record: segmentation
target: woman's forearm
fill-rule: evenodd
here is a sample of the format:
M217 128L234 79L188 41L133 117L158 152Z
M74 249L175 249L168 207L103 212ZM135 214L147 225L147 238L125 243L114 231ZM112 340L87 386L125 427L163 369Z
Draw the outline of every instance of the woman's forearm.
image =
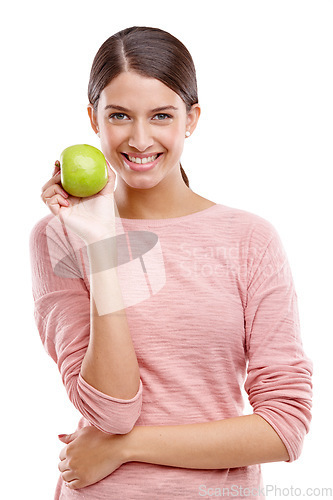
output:
M239 467L268 462L285 461L289 460L289 455L283 443L273 428L259 415L254 414L205 423L169 426L135 426L131 432L124 436L124 439L127 461L133 461L185 468L204 469L219 469Z
M102 262L106 254L114 252L112 245L113 240L110 238L105 241L105 246L88 246L88 255L91 269L90 282L90 341L81 368L81 374L86 382L100 391L110 396L121 399L132 399L139 389L140 375L137 359L128 325L125 308L115 266L110 268ZM109 249L104 247L110 245Z

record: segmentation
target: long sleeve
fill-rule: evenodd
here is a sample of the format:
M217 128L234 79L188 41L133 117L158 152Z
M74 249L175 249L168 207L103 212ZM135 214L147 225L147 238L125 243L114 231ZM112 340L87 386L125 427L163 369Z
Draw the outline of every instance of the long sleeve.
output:
M30 250L32 281L32 289L35 307L34 312L35 321L43 344L47 352L57 364L64 385L70 400L83 416L93 425L104 432L118 434L127 433L132 429L140 415L142 402L142 381L136 395L130 401L114 398L102 393L87 383L80 374L81 365L89 343L90 329L90 296L87 284L82 275L84 266L78 257L82 256L82 251L76 251L62 225L54 218L49 216L40 220L33 228L30 235Z
M248 359L248 367L245 388L254 412L264 418L276 431L284 443L289 454L289 462L296 460L300 455L305 434L310 430L312 387L311 379L312 371L312 362L304 353L300 332L297 297L289 264L278 234L271 224L263 220L252 233L248 257L248 279L247 302L245 310L246 347Z
M131 235L132 230L154 232L158 238L165 268L165 283L157 293L147 294L147 299L127 307L126 314L139 366L144 389L142 407L136 426L181 425L216 421L244 415L243 387L244 381L253 409L275 429L287 447L291 462L299 456L304 436L310 425L312 364L305 356L300 338L296 296L288 264L277 234L268 221L248 212L218 204L198 212L172 219L121 219L123 231ZM186 469L133 461L123 465L107 477L76 494L91 499L116 498L192 500L211 491L227 488L232 492L237 484L244 490L258 492L263 484L260 465L220 469ZM77 399L81 397L77 389L79 369L76 349L82 358L87 343L89 318L87 307L79 308L71 297L70 304L83 317L75 328L79 331L66 342L49 330L47 311L55 307L56 300L43 307L37 306L44 318L45 345L55 358L62 354L64 347L54 346L54 341L62 342L68 352L63 361L70 368L61 370L71 381ZM90 284L80 266L79 254L74 257L70 248L64 248L55 259L54 266L59 277L73 274L72 278L59 281L63 285L49 286L56 279L52 274L43 281L38 275L44 272L39 262L34 263L39 284L35 286L36 300L48 293L67 290L88 302L86 286L90 291ZM63 237L59 242L60 229L50 233L51 239L60 245L69 244ZM72 495L61 482L58 498L68 498ZM143 283L134 277L132 281L134 296ZM33 248L43 238L35 231ZM74 346L73 342L82 343L82 352ZM102 406L103 400L94 395L94 404L98 401ZM70 239L75 251L81 246ZM63 319L59 309L54 316ZM147 259L143 254L143 260L148 271ZM53 253L59 248L53 245ZM67 322L71 316L67 311Z

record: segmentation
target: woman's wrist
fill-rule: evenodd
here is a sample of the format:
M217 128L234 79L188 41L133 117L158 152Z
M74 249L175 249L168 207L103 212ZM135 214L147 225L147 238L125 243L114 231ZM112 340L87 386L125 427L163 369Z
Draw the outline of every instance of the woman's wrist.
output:
M141 426L134 426L132 430L129 433L122 435L123 440L122 453L122 458L124 461L123 463L131 462L135 461L140 462L138 461L143 461L140 452L140 446L138 445L139 441L140 435L142 428Z
M91 241L87 247L87 254L89 259L90 269L91 274L93 274L110 269L116 268L118 264L118 257L117 253L116 237L112 236L109 236L102 239L97 240L93 242Z
M106 450L105 458L113 467L115 459L118 463L118 467L125 463L130 462L130 455L126 437L127 437L127 434L108 434L104 432L100 431L104 439L106 446Z
M117 250L114 237L109 237L104 239L90 244L87 248L89 263L91 298L94 303L91 313L101 316L122 310L125 308L117 270Z

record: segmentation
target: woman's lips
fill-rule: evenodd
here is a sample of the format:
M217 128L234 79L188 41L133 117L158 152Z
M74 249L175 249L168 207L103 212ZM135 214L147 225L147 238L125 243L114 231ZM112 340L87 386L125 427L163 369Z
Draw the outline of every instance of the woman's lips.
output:
M121 153L123 157L125 163L129 166L131 170L140 172L142 171L146 171L151 169L154 168L159 161L163 154L164 153L158 153L158 156L154 161L145 163L139 163L133 162L129 159L129 155L124 153ZM141 157L137 156L137 157L141 159L147 157L156 156L151 154L151 155L139 156ZM134 158L136 155L133 155Z

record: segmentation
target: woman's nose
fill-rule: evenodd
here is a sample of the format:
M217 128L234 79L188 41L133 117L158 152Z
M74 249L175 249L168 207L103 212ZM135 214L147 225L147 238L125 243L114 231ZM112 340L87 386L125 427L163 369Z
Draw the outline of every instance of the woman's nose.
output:
M141 123L133 124L128 142L129 146L135 148L140 151L144 151L155 143L152 137L149 129L149 125L145 125Z

